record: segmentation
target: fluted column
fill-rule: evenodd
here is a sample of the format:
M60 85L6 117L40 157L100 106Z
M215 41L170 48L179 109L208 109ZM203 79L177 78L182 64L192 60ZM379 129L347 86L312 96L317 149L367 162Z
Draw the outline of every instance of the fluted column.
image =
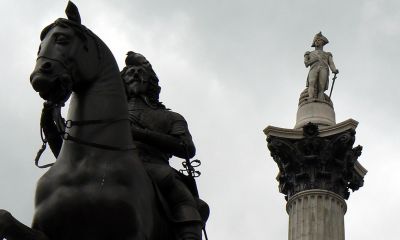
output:
M329 191L318 189L303 191L292 196L287 203L286 208L287 212L289 215L289 240L345 240L344 225L344 215L347 209L347 206L343 198L337 194Z

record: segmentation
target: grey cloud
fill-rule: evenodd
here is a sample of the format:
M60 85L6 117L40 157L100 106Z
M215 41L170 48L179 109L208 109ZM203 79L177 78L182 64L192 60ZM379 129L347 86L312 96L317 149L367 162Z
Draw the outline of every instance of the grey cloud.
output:
M126 51L133 50L143 53L152 63L159 77L162 88L161 100L169 107L182 114L187 119L198 150L197 157L203 161L203 175L199 180L200 194L211 204L212 212L208 228L210 239L287 239L287 217L283 196L279 194L275 178L278 171L267 149L262 129L268 125L290 128L294 126L299 94L304 89L307 70L303 64L303 53L309 49L314 34L320 30L331 40L325 49L333 53L336 65L340 70L333 94L333 98L338 122L351 118L358 120L357 143L365 146L360 161L370 171L365 179L365 187L352 194L348 202L349 208L346 218L346 238L351 239L376 239L395 240L400 233L395 226L395 213L400 210L396 201L400 196L394 189L400 188L393 169L398 169L398 121L400 114L398 106L399 87L397 70L399 48L395 45L400 39L398 27L400 3L392 1L280 1L88 1L76 0L84 24L100 36L111 48L121 68ZM30 87L28 77L33 68L41 29L58 17L64 17L65 1L27 1L23 3L5 0L1 2L0 23L2 32L0 70L2 78L0 113L0 148L3 157L0 161L0 208L8 209L26 224L30 224L33 212L33 197L36 180L44 171L35 169L32 160L40 143L38 124L42 101ZM175 159L173 164L178 167L180 160ZM49 154L44 158L51 162L52 158Z

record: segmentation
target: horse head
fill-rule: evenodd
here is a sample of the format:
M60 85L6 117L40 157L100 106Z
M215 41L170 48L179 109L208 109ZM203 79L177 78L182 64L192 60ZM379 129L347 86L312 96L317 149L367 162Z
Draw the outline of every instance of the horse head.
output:
M81 23L79 12L76 6L71 2L69 2L66 11L68 19L60 18L53 23L44 28L40 36L41 41L34 70L30 77L31 83L35 91L37 91L42 98L53 103L64 103L69 97L72 91L77 91L93 79L99 71L100 50L101 40Z

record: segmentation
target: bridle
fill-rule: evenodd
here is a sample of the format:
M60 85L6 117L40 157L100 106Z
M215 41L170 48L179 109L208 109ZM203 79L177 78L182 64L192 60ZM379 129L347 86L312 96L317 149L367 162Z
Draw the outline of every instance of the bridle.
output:
M131 150L135 149L134 145L122 146L124 147L108 145L89 141L71 135L65 130L72 128L76 126L97 125L102 124L110 124L115 123L121 121L129 121L129 118L114 118L106 119L84 120L74 121L76 120L66 120L62 117L61 113L61 109L64 105L65 100L63 98L64 102L55 104L50 102L47 107L52 108L52 123L56 126L58 135L64 140L74 142L78 144L88 146L105 150L118 151L124 151ZM60 82L61 86L65 91L65 96L69 96L72 92L72 87L74 83L70 66L67 62L56 58L43 55L39 55L37 60L42 58L57 62L60 64L65 71L67 73L71 76L71 80L70 84L66 84L62 81ZM42 142L42 145L37 154L35 158L35 165L39 168L46 168L50 167L55 164L53 163L43 165L39 165L39 160L42 154L45 150L47 146L48 140L45 136L43 129L44 127L41 121L40 128L40 134Z
M102 144L88 141L71 135L65 130L77 126L93 125L106 124L110 124L121 121L129 121L129 118L114 118L106 119L86 120L82 120L78 121L70 120L65 121L61 114L61 109L64 105L65 99L63 99L64 102L55 104L53 103L48 104L48 107L52 108L52 121L56 126L58 135L64 140L71 141L81 145L83 145L101 149L115 151L125 151L135 149L134 145L122 146L124 147ZM59 59L55 56L53 56L50 52L50 56L39 52L37 60L41 59L41 58L59 63L64 70L71 78L70 84L67 84L61 81L61 88L65 90L64 95L69 97L72 92L72 86L74 85L74 81L70 64L63 59ZM45 150L47 146L48 140L45 136L43 129L44 127L42 123L40 125L40 134L42 142L42 145L37 154L35 158L35 165L40 168L44 168L51 167L54 163L42 165L39 165L39 160L42 154ZM94 38L99 52L99 44L96 39L90 31L84 28L89 35ZM98 56L101 60L100 52Z

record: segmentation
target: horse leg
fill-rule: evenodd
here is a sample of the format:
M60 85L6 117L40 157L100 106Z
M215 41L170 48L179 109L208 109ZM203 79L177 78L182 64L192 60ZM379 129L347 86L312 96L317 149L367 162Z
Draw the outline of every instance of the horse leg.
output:
M41 232L30 228L27 226L23 224L13 217L8 211L1 209L0 210L0 239L6 238L8 240L49 240L44 233Z

